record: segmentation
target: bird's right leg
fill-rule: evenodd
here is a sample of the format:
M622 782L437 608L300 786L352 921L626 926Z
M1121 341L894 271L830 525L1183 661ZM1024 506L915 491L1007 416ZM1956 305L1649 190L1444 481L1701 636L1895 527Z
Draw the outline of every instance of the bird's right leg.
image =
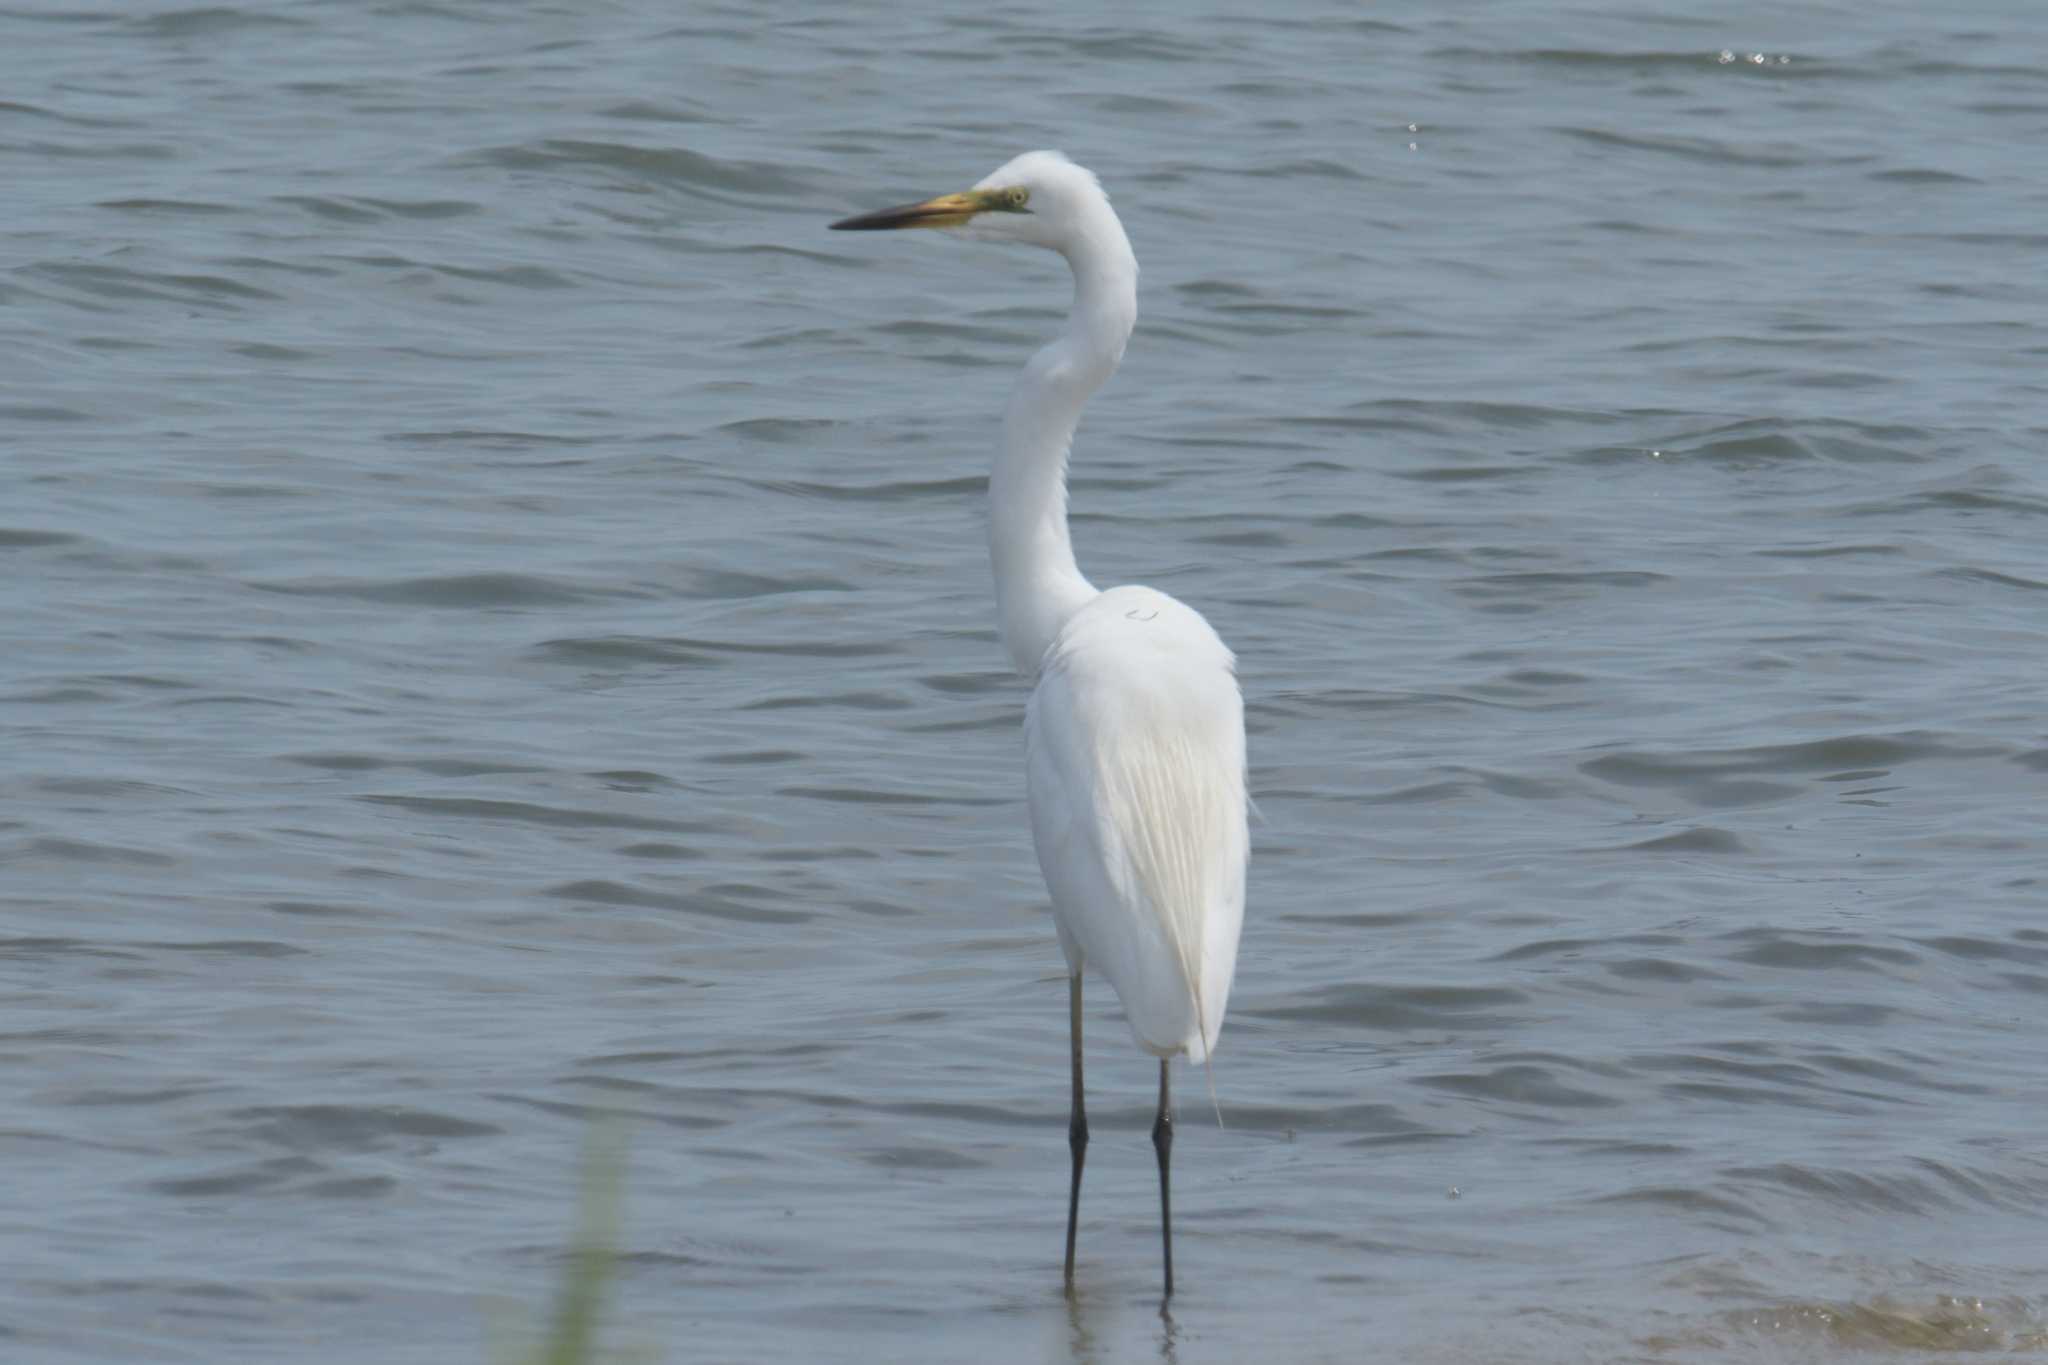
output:
M1170 1103L1168 1058L1160 1058L1159 1106L1152 1133L1159 1169L1162 1217L1162 1240L1164 1271L1164 1298L1170 1300L1174 1292L1169 1183L1170 1156L1173 1140L1173 1124Z
M1070 1019L1072 1092L1069 1131L1069 1143L1072 1164L1069 1209L1065 1248L1064 1281L1067 1293L1073 1292L1079 1197L1089 1133L1085 1111L1083 1080L1082 978L1077 970L1070 977Z

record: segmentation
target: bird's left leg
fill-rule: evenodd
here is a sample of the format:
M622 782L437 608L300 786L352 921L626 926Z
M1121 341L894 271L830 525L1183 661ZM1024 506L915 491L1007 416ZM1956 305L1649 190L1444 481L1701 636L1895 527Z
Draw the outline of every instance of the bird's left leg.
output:
M1079 1195L1089 1133L1085 1110L1083 1079L1082 978L1077 969L1070 978L1070 1024L1072 1089L1069 1134L1071 1161L1071 1185L1065 1251L1064 1284L1070 1294L1073 1289Z
M1160 1078L1158 1112L1152 1130L1152 1137L1158 1161L1160 1181L1164 1267L1164 1296L1170 1298L1173 1292L1172 1242L1170 1208L1170 1156L1173 1139L1173 1124L1170 1107L1168 1059L1162 1058L1160 1064Z

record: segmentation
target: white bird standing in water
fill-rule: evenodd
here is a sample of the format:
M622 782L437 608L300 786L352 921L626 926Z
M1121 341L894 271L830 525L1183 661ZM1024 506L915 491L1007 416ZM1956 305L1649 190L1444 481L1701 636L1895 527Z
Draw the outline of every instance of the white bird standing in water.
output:
M1066 471L1071 441L1085 403L1116 369L1135 322L1137 264L1125 232L1095 176L1054 151L1021 154L967 191L835 222L836 229L945 228L979 239L1027 243L1064 255L1075 277L1074 301L1064 332L1029 359L1009 401L990 484L989 541L1003 641L1020 673L1035 681L1026 716L1028 794L1034 841L1070 974L1072 1168L1064 1277L1072 1292L1080 1184L1088 1139L1082 1080L1082 971L1092 964L1116 990L1138 1045L1161 1059L1158 1108L1152 1135L1159 1166L1165 1294L1173 1293L1169 1174L1173 1130L1168 1065L1176 1055L1207 1063L1223 1020L1241 929L1248 845L1244 728L1233 656L1200 614L1166 594L1138 585L1098 591L1076 567L1066 517Z

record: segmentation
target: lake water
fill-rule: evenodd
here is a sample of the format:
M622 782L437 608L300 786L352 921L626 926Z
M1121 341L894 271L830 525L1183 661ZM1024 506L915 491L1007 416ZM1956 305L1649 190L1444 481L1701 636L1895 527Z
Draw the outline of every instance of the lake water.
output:
M591 1115L635 1116L610 1339L681 1361L1828 1361L1907 1351L2048 1349L2048 473L2048 12L2032 0L1939 6L1489 2L1459 7L906 7L303 1L262 6L26 5L0 11L0 570L0 1163L0 1356L11 1362L476 1362L561 1279ZM1140 330L1076 444L1075 539L1096 582L1148 581L1197 605L1240 654L1259 809L1242 961L1213 1084L1184 1072L1175 1186L1180 1296L1159 1312L1150 1060L1133 1049L1106 987L1090 994L1093 1131L1078 1297L1059 1293L1066 1165L1066 992L1022 808L1021 687L996 643L981 530L986 468L1010 376L1067 305L1057 259L913 234L846 238L828 221L972 182L1032 146L1059 146L1103 175L1143 261Z

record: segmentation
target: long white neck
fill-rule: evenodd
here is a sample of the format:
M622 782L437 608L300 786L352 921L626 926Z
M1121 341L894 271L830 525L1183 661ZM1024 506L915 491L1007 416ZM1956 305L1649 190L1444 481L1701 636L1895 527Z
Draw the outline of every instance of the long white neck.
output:
M989 540L1003 640L1019 672L1035 678L1046 651L1070 616L1098 594L1076 565L1067 524L1066 468L1072 439L1086 401L1116 369L1136 320L1136 261L1120 222L1105 199L1089 207L1075 236L1063 249L1075 277L1074 302L1063 334L1032 356L1019 378L1005 414L1002 445L990 482Z

